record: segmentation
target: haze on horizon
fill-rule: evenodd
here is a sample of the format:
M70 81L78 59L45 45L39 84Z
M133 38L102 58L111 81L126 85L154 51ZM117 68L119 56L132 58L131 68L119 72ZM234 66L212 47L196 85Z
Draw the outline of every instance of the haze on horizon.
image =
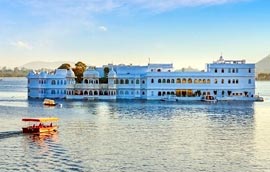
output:
M203 69L205 64L217 59L222 53L225 58L234 59L245 59L249 62L255 63L270 53L269 11L270 1L258 0L155 0L151 1L145 0L98 0L94 1L82 0L50 0L46 1L32 0L0 0L0 66L19 66L32 61L82 61L90 65L101 65L110 63L119 64L132 64L144 65L148 63L150 57L151 63L173 63L175 68L191 66L195 68Z

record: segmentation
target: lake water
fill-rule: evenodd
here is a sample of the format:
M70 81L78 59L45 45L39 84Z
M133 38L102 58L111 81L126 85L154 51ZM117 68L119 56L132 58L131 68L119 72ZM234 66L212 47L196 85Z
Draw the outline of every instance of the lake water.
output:
M265 102L238 102L232 101L213 104L202 102L170 102L127 100L123 101L84 101L56 100L63 104L63 108L55 107L50 108L42 106L42 100L27 100L26 78L4 78L0 83L0 171L70 171L127 172L145 171L154 172L174 171L193 172L203 171L234 172L270 172L270 82L257 82L257 93L265 98ZM21 117L46 117L55 116L60 118L59 127L59 132L51 135L39 136L25 135L21 133L22 122Z

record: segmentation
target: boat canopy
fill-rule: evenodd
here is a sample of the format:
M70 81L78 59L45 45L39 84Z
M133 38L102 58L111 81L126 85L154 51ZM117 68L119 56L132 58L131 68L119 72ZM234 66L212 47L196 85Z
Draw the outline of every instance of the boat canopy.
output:
M35 122L57 122L59 119L55 117L50 117L48 118L23 118L22 121Z

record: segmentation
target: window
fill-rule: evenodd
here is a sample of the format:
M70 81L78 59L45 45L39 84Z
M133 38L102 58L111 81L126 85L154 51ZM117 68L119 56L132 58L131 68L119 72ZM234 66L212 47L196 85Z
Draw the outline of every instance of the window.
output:
M236 78L236 84L240 83L239 82L238 78L237 80Z
M232 83L231 82L230 78L228 81L228 84Z
M167 83L170 83L170 79L167 79Z
M251 84L251 79L249 79L248 82L248 84Z
M223 70L222 68L221 73L224 73L224 69Z
M192 79L190 77L188 80L188 83L192 83Z
M139 84L139 79L137 79L136 82L136 84Z
M186 83L186 79L184 79L186 78L182 79L182 83Z
M217 69L215 69L214 72L217 73Z
M211 80L210 82L210 79L207 79L207 83L210 84Z
M250 69L249 67L248 72L251 73L251 68Z
M142 84L145 84L145 82L146 81L142 80Z
M224 79L223 80L222 78L221 83L224 84Z
M163 78L162 83L166 83L166 79L164 79Z
M52 80L51 83L51 85L56 85L56 81L54 80Z
M157 72L161 72L161 69L157 69Z
M216 85L218 82L218 80L216 78L214 82Z
M232 69L232 73L235 73L235 69Z
M124 84L124 80L122 78L120 81L120 84Z
M158 96L161 96L161 91L159 91L158 94Z
M173 79L172 78L171 83L174 83L176 81Z
M125 81L125 84L129 84L129 80L127 78Z
M176 83L181 83L181 79L179 78L177 78Z
M158 79L158 83L161 83L161 79Z
M229 68L228 71L228 73L231 73L231 68Z
M154 79L151 79L151 83L154 83Z

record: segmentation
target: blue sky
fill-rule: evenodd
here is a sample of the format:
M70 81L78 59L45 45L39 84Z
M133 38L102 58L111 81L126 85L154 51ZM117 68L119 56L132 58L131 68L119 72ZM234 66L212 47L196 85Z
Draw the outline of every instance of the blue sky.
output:
M219 57L221 53L227 59L245 59L249 62L257 62L270 53L270 1L266 0L45 0L0 0L0 66L19 66L31 61L71 61L76 62L80 60L89 65L100 65L109 63L120 64L120 63L146 65L150 57L151 63L173 63L176 69L189 66L203 69L206 63L211 62Z

